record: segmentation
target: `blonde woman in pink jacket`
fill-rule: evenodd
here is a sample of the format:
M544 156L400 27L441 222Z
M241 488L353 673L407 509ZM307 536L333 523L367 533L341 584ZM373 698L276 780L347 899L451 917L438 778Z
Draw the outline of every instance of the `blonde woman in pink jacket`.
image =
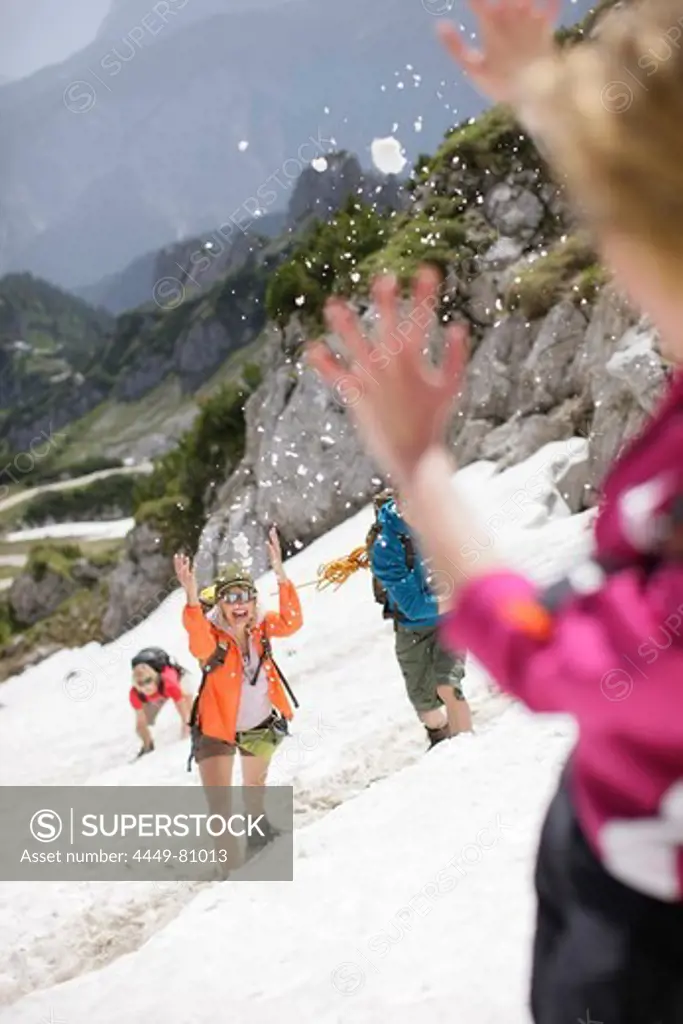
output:
M332 387L343 377L347 391L361 396L351 410L370 450L409 500L412 517L433 570L451 576L454 593L441 638L452 650L469 649L507 690L538 712L570 712L578 721L580 738L544 824L537 866L538 911L531 998L535 1024L574 1024L588 1019L605 1024L682 1024L683 1004L683 375L677 372L659 411L619 460L604 485L604 500L595 530L596 556L588 570L545 592L485 551L474 564L464 553L474 528L450 485L455 467L445 445L446 430L462 380L466 341L464 329L451 326L442 368L436 370L425 357L439 282L427 268L415 278L413 316L399 315L396 281L385 276L374 285L380 335L371 346L349 306L333 299L327 309L329 327L345 344L340 359L323 345L312 347L310 360ZM635 306L652 316L663 352L675 363L683 362L683 51L672 45L643 84L644 63L683 21L683 0L644 0L621 7L606 18L596 38L559 51L551 31L555 5L543 0L472 0L484 49L473 52L452 27L442 28L443 40L471 78L492 99L510 103L578 201L604 259ZM616 85L630 82L629 104L608 102ZM627 686L626 699L610 700L616 688Z

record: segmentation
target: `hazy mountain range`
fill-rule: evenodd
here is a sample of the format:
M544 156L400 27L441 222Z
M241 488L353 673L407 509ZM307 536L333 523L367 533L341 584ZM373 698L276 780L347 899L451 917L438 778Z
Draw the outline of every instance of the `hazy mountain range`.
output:
M91 42L111 5L111 0L60 0L57 5L54 0L2 0L0 7L0 82L24 77L48 65L59 63Z
M224 224L241 225L259 211L270 213L286 208L292 186L303 166L324 153L341 148L356 152L366 166L373 137L396 134L409 158L434 149L447 127L479 112L484 105L442 52L434 35L436 19L430 12L449 6L444 0L345 0L177 0L114 0L93 42L62 63L0 87L0 117L4 143L0 159L0 273L28 270L66 288L84 288L119 270L144 253ZM590 0L562 4L566 22L573 21L591 7ZM461 16L460 3L451 5L453 17Z

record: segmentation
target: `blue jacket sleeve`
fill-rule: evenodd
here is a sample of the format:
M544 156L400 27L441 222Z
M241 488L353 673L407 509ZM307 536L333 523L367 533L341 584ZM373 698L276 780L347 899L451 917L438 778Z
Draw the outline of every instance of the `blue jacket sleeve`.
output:
M413 569L409 570L406 565L404 548L399 537L392 534L381 534L373 545L371 561L373 572L386 590L390 599L407 619L416 621L438 617L439 611L437 598L430 592L417 560Z

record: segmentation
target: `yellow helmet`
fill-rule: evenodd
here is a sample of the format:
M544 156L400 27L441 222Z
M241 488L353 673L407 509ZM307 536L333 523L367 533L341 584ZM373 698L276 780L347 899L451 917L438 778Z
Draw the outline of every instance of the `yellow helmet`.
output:
M199 597L200 604L207 610L208 610L214 607L216 598L216 585L212 585L205 588L200 592Z

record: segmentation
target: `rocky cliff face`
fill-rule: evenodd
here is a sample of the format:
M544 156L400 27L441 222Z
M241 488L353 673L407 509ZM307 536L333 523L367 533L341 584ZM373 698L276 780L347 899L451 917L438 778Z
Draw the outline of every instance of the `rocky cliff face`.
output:
M142 525L133 530L127 538L125 556L108 580L109 588L108 606L102 624L103 634L109 638L115 638L138 624L158 606L176 587L171 560L161 552L159 539L149 525Z
M0 432L0 445L4 441L13 452L25 450L43 431L58 430L68 421L85 412L104 397L96 381L86 380L85 373L94 353L105 347L113 331L114 321L101 311L95 311L79 300L28 274L7 275L0 282Z
M548 442L583 437L588 444L569 445L565 476L559 490L573 512L593 506L603 474L624 441L640 426L659 396L667 375L656 352L656 338L647 323L636 319L613 289L606 286L594 302L578 307L564 298L536 321L527 321L522 314L508 314L484 330L468 371L465 397L453 426L452 444L462 466L480 458L497 462L499 470L525 459ZM365 504L382 480L360 445L343 406L303 365L281 361L247 406L248 441L244 460L217 494L215 508L202 535L198 555L199 576L204 583L230 560L247 561L258 575L267 568L264 540L268 526L277 522L287 549L292 553L348 517ZM479 277L475 288L494 287Z
M50 552L49 557L42 560L34 555L34 562L27 570L17 576L9 590L8 600L16 621L21 627L29 627L48 617L75 593L84 588L93 589L108 575L111 567L92 563L86 557L76 556L69 561Z
M560 489L572 512L593 506L605 469L651 410L667 378L650 324L635 317L611 285L603 283L592 256L573 235L564 241L561 199L542 177L524 168L494 180L482 192L476 229L485 240L479 253L449 268L446 298L451 314L465 315L472 325L474 352L467 372L465 394L453 424L452 445L462 466L480 458L496 462L501 469L524 459L548 442L583 436L587 443L568 447L567 472ZM264 382L246 404L247 438L244 460L217 491L212 512L200 540L197 565L201 584L207 582L227 561L246 561L257 575L266 570L265 533L276 522L288 553L296 551L364 506L382 481L358 441L340 397L330 394L296 356L304 337L299 324L292 322L284 335L270 327ZM149 602L170 578L170 561L159 554L153 537L136 533L130 538L135 560L119 570L121 586L112 585L109 627L121 627L121 613L111 609ZM374 309L362 302L364 322L371 327ZM416 202L425 201L426 186Z
M288 205L287 224L291 230L312 219L328 220L333 213L343 207L349 197L354 196L357 202L372 206L379 212L403 209L407 204L405 188L396 176L386 176L363 170L356 156L344 152L325 155L322 159L304 168L296 183Z
M594 505L607 467L652 410L668 378L651 323L635 314L606 278L587 242L570 218L561 191L553 185L535 149L503 110L493 110L476 122L452 131L418 177L409 214L399 218L383 250L371 256L373 269L392 268L405 277L424 258L433 258L445 269L443 319L464 319L470 324L473 352L467 371L463 398L452 425L451 443L461 466L479 459L494 461L500 469L521 461L549 442L582 438L582 442L569 444L558 495L574 513ZM382 481L362 450L344 408L343 395L330 395L298 359L304 332L293 320L283 335L271 329L266 379L248 403L245 457L217 492L198 549L199 576L202 583L233 558L247 562L258 575L266 568L264 539L267 528L276 522L289 553L305 545L362 506ZM371 327L374 311L366 298L357 297L366 326Z
M600 288L592 299L580 298L580 283L571 283L571 274L566 294L541 315L530 320L522 311L508 314L484 329L467 372L465 396L454 426L453 443L462 464L481 458L496 461L501 469L521 461L546 443L581 435L588 440L588 460L572 474L583 483L568 502L574 512L594 504L602 478L625 440L635 433L654 406L666 380L666 371L657 353L655 333L645 320L638 320L623 299L610 284ZM472 283L473 295L488 294L493 307L501 308L509 294L509 284L534 263L526 256L507 267L506 273L484 269ZM496 246L511 245L516 239L502 236Z
M211 514L199 542L196 561L200 584L205 586L225 563L235 560L248 564L257 575L268 569L264 542L268 527L277 523L286 554L294 553L362 507L382 482L360 446L344 407L305 366L288 355L304 338L294 322L288 329L284 345L279 330L269 328L263 362L269 369L263 384L252 394L245 407L247 433L244 457L228 479L216 488ZM148 523L136 527L128 538L125 556L109 581L109 605L103 628L107 636L116 636L151 612L175 587L170 556L163 553L158 536Z
M511 174L489 163L486 168L468 167L458 157L434 172L416 192L415 209L424 210L436 195L469 195L472 200L467 255L449 265L444 306L450 316L465 317L471 324L474 352L467 372L465 394L453 424L452 443L461 466L478 459L494 460L501 469L524 459L548 442L583 436L588 444L572 446L562 493L573 512L593 505L603 476L625 439L633 434L653 408L667 377L651 326L634 314L605 278L582 237L571 227L560 193L548 181L544 171L521 157ZM296 351L302 335L294 323L281 343L273 342L273 371L248 405L248 447L242 464L217 494L216 506L200 541L201 565L205 578L232 558L252 559L256 573L266 568L263 538L267 525L277 522L290 549L307 543L358 509L381 482L359 444L342 405L300 364L274 352ZM373 307L360 303L369 328L373 319Z
M268 270L251 259L240 271L200 299L179 308L175 326L172 321L173 312L168 313L159 325L153 324L149 329L142 324L138 333L111 352L109 364L117 369L112 396L124 402L133 402L143 397L172 375L179 380L184 394L190 394L197 390L229 356L254 340L265 323L263 307Z
M234 560L248 563L257 574L268 568L263 539L270 525L277 524L286 551L292 554L363 507L380 482L371 462L364 454L342 405L323 386L312 371L284 354L301 339L299 325L291 324L284 347L277 331L270 338L271 371L263 384L249 400L246 407L247 441L244 459L217 494L214 509L199 543L198 568L202 582L207 581L225 564Z

